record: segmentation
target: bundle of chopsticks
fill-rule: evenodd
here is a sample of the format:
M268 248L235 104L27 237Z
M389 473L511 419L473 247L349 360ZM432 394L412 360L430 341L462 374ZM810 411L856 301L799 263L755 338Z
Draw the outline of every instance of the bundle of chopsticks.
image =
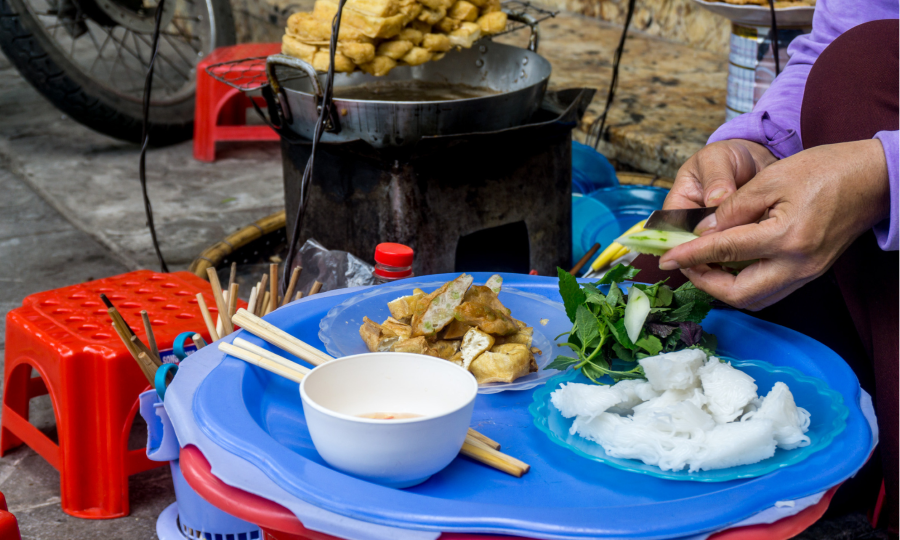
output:
M148 344L145 344L125 321L121 314L104 293L99 295L101 299L107 307L107 311L111 318L113 328L137 363L150 384L154 384L157 369L163 364L147 310L140 311ZM193 334L192 339L198 350L207 345L201 334Z
M312 365L317 366L333 359L333 358L244 309L240 309L231 317L232 321L250 333ZM236 338L232 344L222 342L217 346L221 351L295 382L299 383L310 370L288 359L240 338ZM500 444L470 428L461 451L463 455L516 477L520 477L529 471L529 465L515 458L499 452Z
M233 319L237 305L239 286L236 282L236 263L232 263L228 288L223 290L215 268L207 268L207 273L218 311L217 319L215 323L201 292L196 295L198 305L211 338L214 342L234 332L235 329ZM264 316L280 306L284 306L291 301L301 299L304 295L302 291L294 293L302 267L295 267L292 272L289 284L283 296L279 296L278 283L279 264L273 262L269 267L269 272L263 274L257 285L251 289L247 310L254 315ZM323 284L315 280L306 296L318 293Z

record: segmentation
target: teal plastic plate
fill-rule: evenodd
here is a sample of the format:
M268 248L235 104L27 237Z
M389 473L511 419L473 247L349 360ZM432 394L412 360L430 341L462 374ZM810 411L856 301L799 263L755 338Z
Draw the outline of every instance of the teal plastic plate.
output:
M609 456L599 444L568 432L575 418L566 418L550 403L550 394L562 384L569 382L591 383L580 371L570 370L556 375L534 393L533 402L529 407L534 423L550 440L582 457L627 471L672 480L707 482L720 482L757 477L800 462L814 453L826 448L838 434L844 430L849 412L841 395L828 387L824 381L805 375L790 367L776 366L760 360L736 360L722 357L731 361L733 366L753 377L758 385L758 395L765 396L776 382L781 381L788 385L798 406L805 408L811 415L810 429L806 434L812 440L808 446L790 450L777 449L775 455L758 463L707 471L665 471L654 465L649 465L637 460Z

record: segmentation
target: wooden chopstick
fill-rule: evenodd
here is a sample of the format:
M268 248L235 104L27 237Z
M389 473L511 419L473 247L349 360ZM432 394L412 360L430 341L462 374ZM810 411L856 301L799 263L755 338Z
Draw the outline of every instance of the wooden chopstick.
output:
M240 359L288 379L298 383L302 381L304 375L293 369L289 369L269 359L250 351L225 342L220 342L218 346L219 350Z
M123 326L127 333L133 335L134 333L133 329L129 326L112 302L108 298L105 294L101 293L99 296L103 302L106 306L108 312L115 321L116 317Z
M263 315L267 304L264 304L265 294L267 291L268 274L264 272L258 286L257 299L257 305L254 314Z
M298 291L294 299L295 301L303 298L303 293L302 291Z
M256 285L251 290L251 292L248 301L247 309L251 314L255 314L256 305L257 301L257 292L258 290Z
M298 266L293 269L287 290L286 291L282 302L282 306L286 305L290 302L294 292L302 267Z
M310 370L272 352L255 345L241 338L236 338L233 344L221 343L217 347L223 352L293 381L299 383ZM469 427L465 441L460 453L472 459L517 477L521 477L530 470L530 466L515 458L499 452L493 445L499 448L499 444ZM490 441L491 445L482 440Z
M277 327L256 316L250 314L244 309L239 309L234 319L242 328L255 335L313 365L319 365L334 358L312 347Z
M237 308L239 285L240 284L234 283L230 286L229 293L229 304L228 317L230 321Z
M140 358L141 351L136 350L134 346L130 341L130 337L126 336L126 331L114 322L111 325L116 333L120 338L138 365L145 377L151 385L154 385L155 369L151 371L144 364Z
M197 350L199 350L207 346L207 344L203 338L200 334L194 334L192 337L192 341L193 341L195 345Z
M160 358L158 347L148 313L146 310L142 310L141 313L146 335L152 355L157 358Z
M270 272L269 280L270 282L270 294L269 305L267 313L275 310L278 306L278 263L272 263L269 268Z
M231 334L234 330L230 317L228 317L228 305L225 301L220 283L215 268L211 267L207 268L207 272L220 317L222 321L224 335Z
M316 280L311 287L309 292L306 296L311 296L318 293L324 284Z
M234 283L235 285L236 280L236 276L237 264L236 262L232 262L230 269L230 273L228 285L229 290Z
M502 448L499 442L494 441L486 436L471 428L469 428L468 433L469 436L484 444L493 449L498 451Z
M212 318L202 293L197 293L196 297L198 302L199 307L208 331L213 342L220 340L220 337L216 330L216 325Z
M595 243L591 248L576 264L569 272L572 275L576 275L601 247L599 243Z
M271 296L270 291L266 290L264 298L262 302L262 310L260 315L265 316L271 311L270 307L270 300Z

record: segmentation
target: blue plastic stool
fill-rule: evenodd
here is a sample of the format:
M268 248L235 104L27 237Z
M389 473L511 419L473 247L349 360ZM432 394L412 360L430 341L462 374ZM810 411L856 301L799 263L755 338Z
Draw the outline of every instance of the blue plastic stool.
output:
M609 162L607 158L591 147L572 140L572 193L587 194L601 188L618 186L619 184L614 167Z
M147 458L156 461L169 461L177 500L161 513L157 521L157 534L160 540L258 540L262 538L262 533L258 527L224 512L207 502L194 491L186 481L181 471L178 460L180 447L173 428L166 411L155 390L151 390L140 394L140 413L148 425Z

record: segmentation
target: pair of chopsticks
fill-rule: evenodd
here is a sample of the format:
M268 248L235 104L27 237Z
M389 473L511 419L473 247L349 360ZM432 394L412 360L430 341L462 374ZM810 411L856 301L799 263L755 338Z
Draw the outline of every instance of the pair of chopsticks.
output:
M241 328L311 364L317 366L334 358L307 344L277 327L241 308L232 318ZM233 344L221 343L217 347L223 352L293 381L299 383L310 370L292 361L250 343L240 338L236 338ZM461 451L463 455L516 477L520 477L529 471L529 465L515 458L499 452L500 444L470 428Z

